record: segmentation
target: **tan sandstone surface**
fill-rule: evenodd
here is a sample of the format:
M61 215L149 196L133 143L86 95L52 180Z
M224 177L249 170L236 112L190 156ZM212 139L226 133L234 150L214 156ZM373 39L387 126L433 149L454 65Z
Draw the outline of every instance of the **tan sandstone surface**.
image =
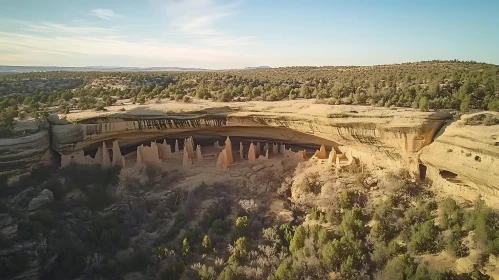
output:
M118 140L119 144L125 146L138 144L164 137L184 137L205 135L234 136L260 138L269 138L290 143L303 143L327 146L330 151L331 147L350 146L355 157L360 157L364 163L394 169L407 168L414 172L418 171L417 153L421 148L430 143L434 135L450 116L445 112L421 112L406 108L393 109L364 106L335 106L323 104L314 104L313 100L266 102L260 101L225 103L197 100L192 103L180 103L166 100L161 104L131 105L122 106L126 111L117 111L122 107L112 107L106 112L78 112L67 115L65 120L52 121L53 149L63 155L84 149L97 148L103 141Z
M50 133L48 129L40 128L40 130L34 121L25 121L16 125L15 132L21 132L22 130L21 136L5 138L0 138L0 174L5 173L16 172L22 170L27 170L36 165L41 164L51 163L51 157L49 149L50 145Z
M466 125L464 120L476 114L462 116L461 120L456 121L444 126L440 132L436 135L433 143L423 148L420 155L420 160L428 167L427 175L434 183L438 187L463 199L470 201L476 199L477 193L481 194L483 198L492 202L492 205L499 205L499 125L486 126L484 125ZM493 113L489 113L499 117L499 113Z

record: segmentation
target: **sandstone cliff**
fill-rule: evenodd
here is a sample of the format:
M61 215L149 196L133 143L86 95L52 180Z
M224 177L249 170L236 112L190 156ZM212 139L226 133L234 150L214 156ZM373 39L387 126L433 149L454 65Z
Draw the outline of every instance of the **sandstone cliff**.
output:
M200 101L190 104L172 102L139 106L135 105L125 106L125 113L114 109L108 112L84 112L67 115L67 121L54 121L52 127L53 149L63 155L84 149L95 149L102 141L117 140L122 146L133 145L166 137L180 137L205 135L234 136L274 139L290 143L311 144L319 146L323 144L329 147L348 146L353 149L353 153L365 163L388 168L407 168L417 173L417 153L421 148L430 143L435 134L450 116L446 113L427 113L405 108L394 110L386 108L377 108L366 106L334 106L322 104L315 104L309 100L296 101L228 103Z
M50 133L48 129L30 128L32 129L24 130L26 135L8 138L0 138L0 173L7 173L25 171L38 164L43 163L50 163L50 153L49 149L50 143Z
M460 120L445 125L442 129L436 136L433 143L423 148L420 154L420 160L428 167L427 174L428 178L433 180L435 185L448 193L453 194L467 200L474 200L479 193L487 200L491 200L495 205L499 205L499 125L467 125L465 119L478 115L477 114L463 116ZM498 117L499 113L487 113Z

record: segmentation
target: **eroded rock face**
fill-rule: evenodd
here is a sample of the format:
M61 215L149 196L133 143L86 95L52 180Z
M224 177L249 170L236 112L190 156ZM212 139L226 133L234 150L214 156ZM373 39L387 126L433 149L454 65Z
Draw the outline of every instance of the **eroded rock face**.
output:
M393 110L385 108L376 108L365 106L334 106L322 104L313 104L311 101L256 102L246 102L243 107L240 103L229 103L222 111L215 103L183 104L176 103L152 104L141 110L135 108L122 112L93 113L85 115L68 116L68 125L53 123L52 148L63 155L84 149L97 148L101 141L118 140L121 145L132 145L163 137L184 137L201 135L232 136L269 138L291 143L322 145L329 147L347 146L352 148L353 156L362 158L362 162L393 169L405 168L418 173L417 151L430 143L433 137L450 115L444 112L438 113L429 113L406 109ZM177 112L171 113L171 106L175 106ZM79 121L72 125L71 121Z
M51 154L49 150L50 142L50 138L49 131L45 129L42 129L34 133L19 137L5 138L0 138L0 173L13 173L26 171L38 164L51 164Z
M484 125L466 125L464 120L470 116L468 115L459 120L445 126L435 138L433 143L425 147L421 150L420 157L421 162L427 167L427 177L434 181L434 185L438 186L447 192L461 197L464 199L472 201L481 193L486 200L495 199L490 203L499 203L498 196L499 198L499 125L486 126Z
M28 211L33 211L38 209L53 201L54 197L52 191L48 190L49 189L44 189L39 195L31 200L28 206Z

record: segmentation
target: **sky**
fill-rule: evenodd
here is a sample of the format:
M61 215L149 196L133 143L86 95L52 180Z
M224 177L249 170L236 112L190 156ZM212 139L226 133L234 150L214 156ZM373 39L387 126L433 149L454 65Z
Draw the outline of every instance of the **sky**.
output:
M499 64L499 0L323 0L77 0L0 0L0 65L59 66L196 67L214 69L240 68L264 65L274 67L284 66L369 65L386 64L438 59L446 60L450 59L469 60Z

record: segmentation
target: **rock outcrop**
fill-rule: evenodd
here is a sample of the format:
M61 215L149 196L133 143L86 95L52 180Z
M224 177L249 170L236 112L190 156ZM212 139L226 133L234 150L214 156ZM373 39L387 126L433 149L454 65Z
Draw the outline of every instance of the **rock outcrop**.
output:
M334 106L322 104L314 104L309 100L297 101L261 102L231 103L226 104L222 107L216 103L196 101L192 104L168 103L129 108L124 112L117 111L76 113L67 115L67 124L54 123L52 127L53 134L52 148L63 155L81 150L96 149L103 141L116 140L123 146L139 145L148 141L167 137L210 136L230 136L251 137L257 139L273 139L290 144L294 143L303 144L324 145L328 148L340 146L348 146L355 150L356 156L362 158L363 163L394 169L406 168L414 172L419 172L417 153L432 141L433 137L450 115L445 112L421 112L406 108L401 108L396 110L365 106ZM225 146L229 162L233 163L231 147ZM277 146L273 146L272 152L279 152Z
M53 201L54 197L52 191L51 191L47 189L43 189L39 195L31 200L28 206L28 211L33 211L38 209Z
M434 185L447 192L471 201L475 199L478 194L482 194L485 200L495 199L493 205L499 205L499 125L493 125L489 126L481 125L467 125L465 119L474 115L468 115L459 120L445 125L442 129L436 136L433 143L423 148L420 153L420 159L426 170L426 176L434 182Z
M17 173L26 171L38 165L51 164L51 152L49 151L50 143L50 132L46 129L39 129L41 130L28 131L27 135L9 138L0 138L0 174L5 173Z

